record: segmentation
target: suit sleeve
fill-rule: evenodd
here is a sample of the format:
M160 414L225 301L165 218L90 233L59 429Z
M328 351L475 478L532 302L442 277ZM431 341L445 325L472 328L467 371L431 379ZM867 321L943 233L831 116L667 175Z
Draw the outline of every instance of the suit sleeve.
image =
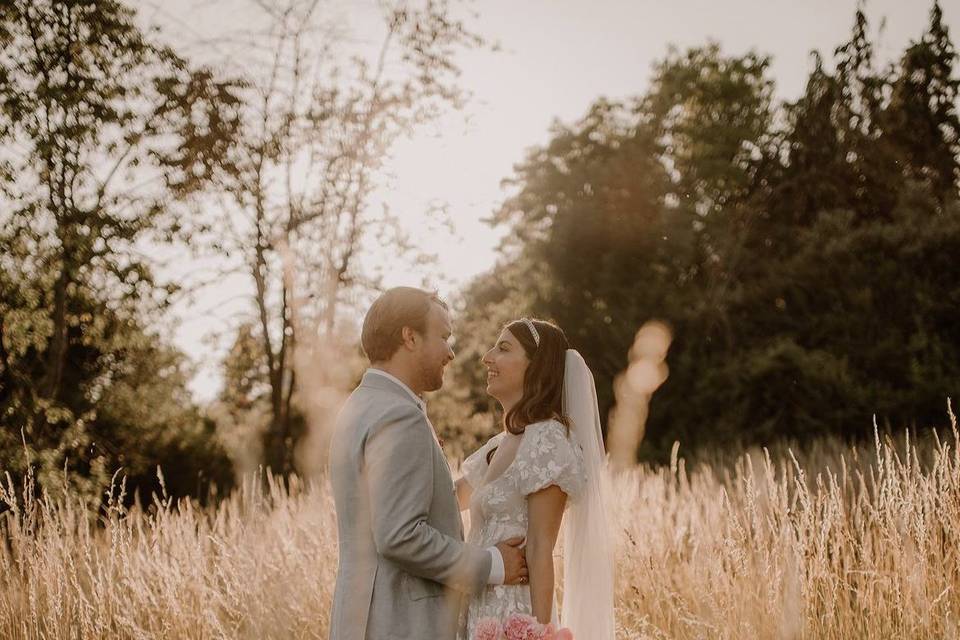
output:
M378 553L414 575L441 583L465 593L475 593L484 588L490 575L492 559L488 551L442 533L427 523L434 490L434 447L432 430L423 414L414 406L397 408L371 431L365 444L364 457L364 472L370 499L373 536Z

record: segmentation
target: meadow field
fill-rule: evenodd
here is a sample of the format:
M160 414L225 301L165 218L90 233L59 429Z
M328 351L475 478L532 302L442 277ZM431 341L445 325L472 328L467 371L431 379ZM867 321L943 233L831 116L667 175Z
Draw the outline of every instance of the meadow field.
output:
M879 435L871 446L851 447L827 439L798 451L749 451L730 461L701 462L691 468L677 455L669 467L635 469L612 478L611 524L618 540L617 614L619 638L783 638L957 638L960 607L960 456L956 420L951 435L922 434L917 444L905 433L895 439ZM152 505L125 510L114 495L108 516L95 517L76 502L39 496L13 496L9 477L2 498L19 506L0 516L4 544L0 548L0 639L186 638L326 638L336 565L336 528L332 499L325 480L288 485L254 478L214 508L159 499Z

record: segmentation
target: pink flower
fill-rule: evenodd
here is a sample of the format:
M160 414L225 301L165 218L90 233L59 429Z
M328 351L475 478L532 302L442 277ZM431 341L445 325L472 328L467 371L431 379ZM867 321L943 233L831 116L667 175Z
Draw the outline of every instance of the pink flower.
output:
M574 640L573 634L568 628L562 628L557 631L553 637L553 640Z
M536 619L528 615L514 613L509 616L505 622L503 628L503 633L506 640L540 640L540 634L541 626Z
M501 636L501 628L499 622L493 618L488 617L480 620L477 625L474 633L473 640L500 640Z

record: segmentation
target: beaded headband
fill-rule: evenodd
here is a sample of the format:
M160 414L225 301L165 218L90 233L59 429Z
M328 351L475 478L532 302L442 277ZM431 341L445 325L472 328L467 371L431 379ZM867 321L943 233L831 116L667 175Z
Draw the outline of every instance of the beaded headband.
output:
M540 341L540 337L538 332L533 323L530 319L526 318L520 319L525 323L533 337L535 342L536 346L539 347Z

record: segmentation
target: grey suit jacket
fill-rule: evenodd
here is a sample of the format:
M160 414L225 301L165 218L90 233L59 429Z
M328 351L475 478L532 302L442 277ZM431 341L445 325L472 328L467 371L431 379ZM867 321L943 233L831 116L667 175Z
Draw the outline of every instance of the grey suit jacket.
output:
M367 372L340 412L332 435L329 468L338 521L339 543L339 565L331 616L330 640L454 640L463 596L484 589L492 566L489 551L463 542L462 523L450 471L425 414L401 386L387 378Z

